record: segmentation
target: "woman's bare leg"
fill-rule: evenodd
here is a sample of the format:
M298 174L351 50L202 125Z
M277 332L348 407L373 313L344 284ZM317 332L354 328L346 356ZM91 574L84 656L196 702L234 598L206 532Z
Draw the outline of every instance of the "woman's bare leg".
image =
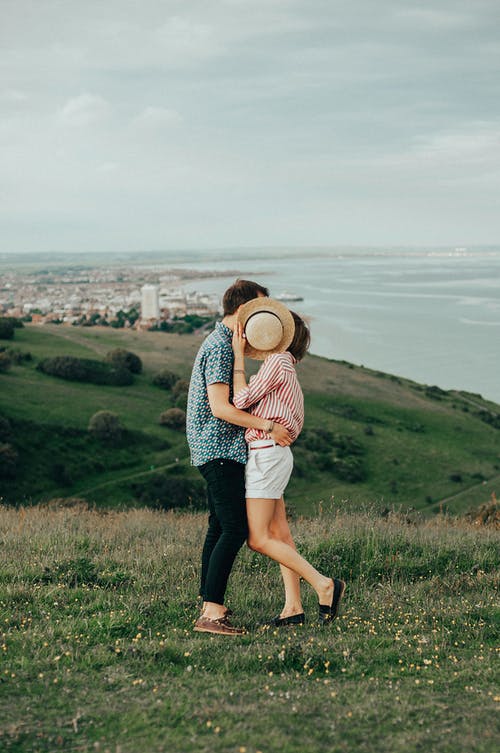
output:
M249 531L248 544L250 548L266 555L293 571L309 583L317 593L320 604L330 605L333 598L333 580L322 575L299 554L291 545L272 536L270 528L274 516L277 500L271 499L263 499L247 498L247 512Z
M285 592L285 603L280 615L281 618L303 613L300 589L300 579L299 575L289 568L280 563L280 568L284 584ZM270 533L273 538L279 539L286 543L294 549L296 549L287 520L285 506L283 497L276 501L273 518L270 525Z

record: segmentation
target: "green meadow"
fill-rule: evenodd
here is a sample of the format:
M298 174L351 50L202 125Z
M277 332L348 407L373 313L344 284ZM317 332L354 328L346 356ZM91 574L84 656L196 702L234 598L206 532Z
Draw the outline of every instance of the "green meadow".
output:
M343 577L348 585L339 619L327 628L317 625L315 597L304 584L305 627L270 631L261 624L280 610L282 596L278 565L244 548L238 556L228 590L228 604L247 633L237 638L196 634L192 629L200 606L197 596L200 555L206 522L205 512L167 510L175 483L201 484L197 471L190 466L184 432L160 426L159 415L185 398L152 385L152 376L165 367L187 380L202 334L182 335L106 329L26 326L6 345L33 355L0 374L0 440L18 454L14 472L1 478L0 531L0 750L12 753L50 753L61 751L116 753L262 753L383 752L489 753L498 750L498 572L498 508L495 499L500 477L499 406L465 392L448 392L353 365L310 356L298 367L306 402L306 427L294 450L295 468L287 499L297 548L325 574ZM65 381L37 371L39 359L60 354L102 359L118 346L140 355L144 369L131 386L102 386ZM89 418L100 409L116 412L127 431L118 442L104 442L88 433ZM145 507L138 492L150 483L160 490ZM482 507L482 515L464 514Z
M425 518L416 513L382 515L374 508L355 513L335 507L312 518L297 517L292 528L299 548L320 570L346 578L348 586L338 621L324 628L315 623L316 604L308 586L302 586L307 620L304 627L266 630L259 625L280 609L282 596L278 565L244 548L237 558L227 595L236 622L249 631L242 637L207 636L191 630L196 617L200 550L205 524L205 515L147 510L102 511L49 505L45 507L0 508L0 749L6 753L53 753L57 751L128 753L348 753L410 753L425 750L435 753L491 753L499 749L498 631L498 529L440 515Z
M198 480L198 474L190 465L184 433L158 424L161 412L179 403L179 399L152 384L152 376L165 367L187 380L202 334L187 335L94 328L54 326L27 326L16 331L14 341L3 344L32 354L32 361L21 362L0 375L0 414L11 423L10 443L19 455L15 477L3 479L0 495L6 504L35 503L61 497L79 497L99 507L130 507L138 504L135 482L146 482L162 473ZM418 509L429 515L441 510L455 514L487 502L500 489L500 407L468 392L447 391L345 363L309 356L297 367L306 398L306 428L294 451L296 468L287 495L292 511L309 514L333 500L356 508L367 501L381 508ZM36 371L37 361L48 356L67 355L103 359L108 351L118 347L133 351L143 360L143 373L134 377L134 385L118 387L65 381ZM128 433L118 445L108 446L89 436L87 429L91 416L100 409L116 412Z

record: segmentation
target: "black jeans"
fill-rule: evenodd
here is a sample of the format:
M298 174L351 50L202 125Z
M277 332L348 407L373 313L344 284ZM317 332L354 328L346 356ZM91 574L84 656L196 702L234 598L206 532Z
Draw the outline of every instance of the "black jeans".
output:
M226 459L216 459L198 467L207 483L207 493L209 513L208 528L202 552L202 562L200 594L205 601L223 604L228 579L237 553L248 536L248 528L245 503L245 464Z

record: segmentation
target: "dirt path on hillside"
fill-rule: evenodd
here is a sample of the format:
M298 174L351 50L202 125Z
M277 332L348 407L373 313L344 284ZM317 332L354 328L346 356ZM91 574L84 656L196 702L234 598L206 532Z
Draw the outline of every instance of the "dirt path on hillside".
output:
M125 476L119 476L115 478L94 486L87 489L75 491L75 495L85 495L115 484L131 480L143 476L151 475L161 471L167 470L179 466L179 462L173 461L175 462L164 465L153 467L146 471L141 471Z
M444 504L456 499L462 495L471 491L477 488L482 487L491 483L495 483L496 481L500 481L500 474L497 474L496 476L486 479L461 490L455 494L441 500L439 500L439 505Z
M65 339L73 343L77 343L88 348L89 349L101 355L102 349L98 348L92 341L78 335L79 334L72 333L72 335L67 334L64 330L55 329L49 333L62 338L60 339Z

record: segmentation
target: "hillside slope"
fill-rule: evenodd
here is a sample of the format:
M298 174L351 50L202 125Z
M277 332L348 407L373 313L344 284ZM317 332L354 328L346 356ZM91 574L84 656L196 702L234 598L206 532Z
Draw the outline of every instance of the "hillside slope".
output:
M184 433L159 426L159 413L174 405L182 405L183 399L152 385L152 376L164 367L173 370L181 379L188 379L192 362L203 335L182 335L97 328L41 327L29 326L16 331L15 342L3 344L32 354L32 361L23 362L0 375L0 415L9 420L8 436L0 437L0 443L9 443L18 454L17 467L11 478L1 478L1 496L8 504L71 496L82 497L98 505L127 506L157 498L162 506L163 474L192 483L194 497L199 492L199 475L190 466ZM299 512L313 511L320 501L359 505L368 502L386 506L414 507L431 513L443 507L453 513L486 502L493 492L500 492L500 407L471 393L440 390L350 364L310 356L297 368L306 398L306 426L295 450L296 467L287 498ZM119 347L138 353L145 367L132 386L114 387L64 381L36 371L36 361L47 356L68 355L102 359L109 350ZM107 446L89 436L87 428L90 417L103 408L117 413L128 431L121 444Z

